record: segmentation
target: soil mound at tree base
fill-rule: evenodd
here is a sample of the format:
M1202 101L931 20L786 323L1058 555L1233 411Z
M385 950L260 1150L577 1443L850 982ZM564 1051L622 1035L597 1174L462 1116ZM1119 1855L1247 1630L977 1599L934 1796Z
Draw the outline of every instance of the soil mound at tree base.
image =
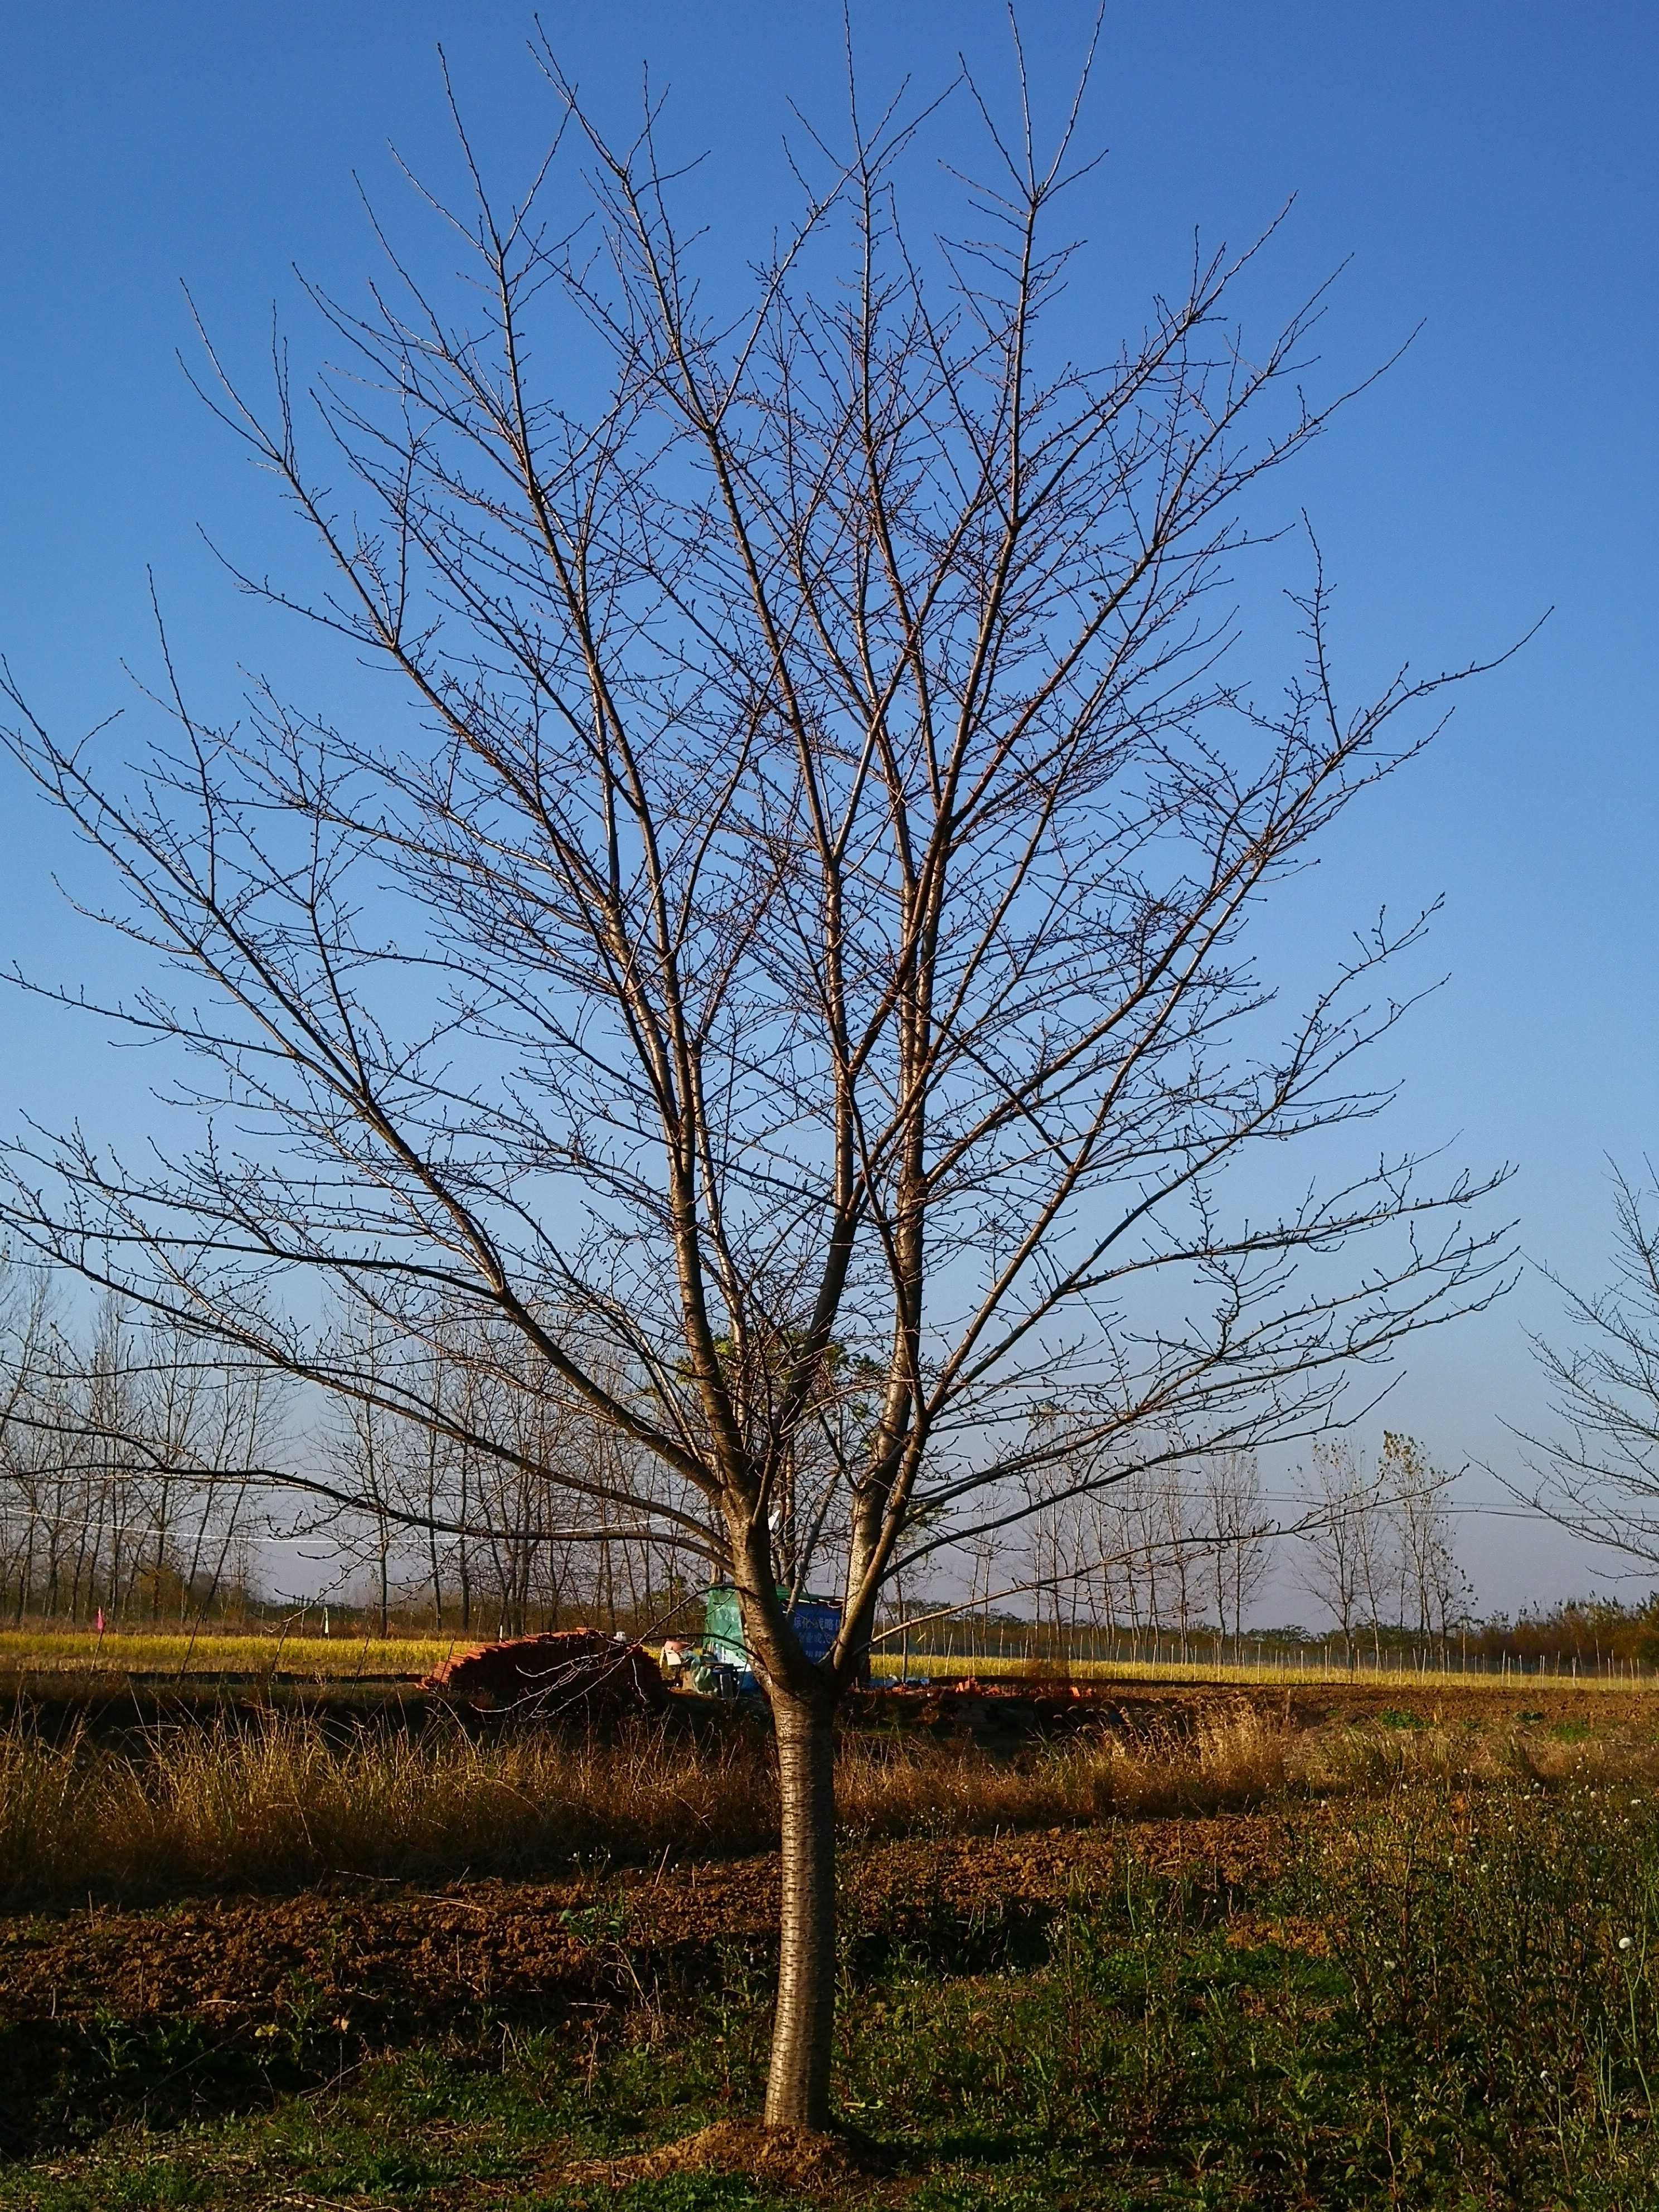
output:
M795 2127L769 2128L757 2123L722 2120L679 2141L623 2159L588 2162L568 2169L558 2178L565 2185L588 2184L613 2191L686 2172L709 2172L744 2176L768 2185L796 2190L809 2195L838 2193L869 2169L851 2142L841 2136Z
M422 1680L418 1689L483 1708L523 1707L555 1715L572 1710L609 1717L639 1711L660 1711L667 1703L667 1690L657 1662L641 1644L623 1643L592 1628L583 1628L495 1642L453 1656Z

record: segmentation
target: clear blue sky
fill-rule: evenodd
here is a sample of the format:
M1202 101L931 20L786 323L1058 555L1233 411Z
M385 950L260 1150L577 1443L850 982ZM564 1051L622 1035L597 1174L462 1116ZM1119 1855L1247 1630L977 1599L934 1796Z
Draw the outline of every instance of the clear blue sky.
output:
M1468 696L1435 756L1358 817L1291 915L1290 966L1376 909L1448 897L1430 964L1451 980L1377 1068L1407 1079L1399 1136L1454 1139L1460 1158L1517 1162L1513 1198L1527 1251L1585 1280L1606 1265L1605 1155L1656 1150L1656 355L1659 353L1659 11L1650 5L1409 0L1389 6L1216 3L1109 8L1091 121L1111 152L1078 217L1102 252L1101 327L1134 322L1151 284L1177 280L1193 226L1237 242L1299 195L1273 267L1284 298L1352 256L1324 342L1333 379L1364 368L1423 320L1413 350L1285 491L1310 507L1340 586L1342 652L1356 679L1489 650L1557 610L1526 654ZM179 283L187 280L231 357L254 365L272 312L295 313L292 263L348 293L373 262L351 173L395 204L386 142L441 168L447 159L435 47L442 40L477 137L503 180L529 161L549 123L548 94L524 51L531 17L509 4L106 4L9 10L0 69L0 649L54 717L88 721L125 698L120 660L152 667L143 571L153 565L185 667L224 698L239 659L313 672L315 650L229 594L199 543L198 523L258 564L271 518L259 481L189 394L173 356L190 338ZM543 14L566 64L605 111L629 114L647 58L686 142L709 147L709 216L750 240L785 203L779 148L787 100L831 114L839 98L842 26L836 5L614 0ZM1549 1320L1553 1297L1535 1281L1503 1310L1419 1351L1389 1410L1448 1461L1504 1454L1498 1417L1537 1413L1522 1327ZM143 1067L0 998L0 1118L78 1110L100 1131L142 1116ZM89 879L12 782L3 786L3 952L74 981L111 955L52 892L53 867ZM993 79L1006 61L1005 13L975 0L857 5L852 24L866 82L943 80L960 42ZM1580 1577L1559 1541L1486 1521L1468 1524L1481 1595L1502 1603ZM1057 88L1081 50L1090 11L1050 0L1025 9L1027 47L1039 79Z

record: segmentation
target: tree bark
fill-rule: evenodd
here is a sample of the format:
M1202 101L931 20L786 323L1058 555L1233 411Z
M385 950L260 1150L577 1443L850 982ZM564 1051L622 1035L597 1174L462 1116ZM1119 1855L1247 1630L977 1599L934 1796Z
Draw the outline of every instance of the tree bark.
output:
M836 1983L834 1747L833 1718L830 1708L774 1690L773 1703L779 1764L781 1808L781 1948L775 2014L765 2112L766 2124L825 2130L830 2125L830 2085Z

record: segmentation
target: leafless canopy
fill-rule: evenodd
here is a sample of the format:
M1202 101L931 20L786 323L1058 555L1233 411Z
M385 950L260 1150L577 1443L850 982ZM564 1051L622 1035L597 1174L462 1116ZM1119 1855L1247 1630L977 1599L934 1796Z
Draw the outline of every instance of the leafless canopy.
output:
M1258 252L1202 254L1127 343L1103 343L1059 210L1093 166L1075 154L1076 108L1048 155L963 79L941 105L852 117L843 150L803 137L801 215L759 266L736 275L676 217L690 187L654 111L629 143L608 138L544 53L559 131L528 195L503 206L460 135L470 198L425 204L465 272L436 284L377 222L386 273L361 312L315 292L339 365L299 393L279 349L269 406L209 357L203 390L311 528L332 577L311 593L244 570L244 587L306 615L398 679L407 709L333 724L260 687L235 728L204 727L167 666L168 737L127 777L18 709L14 752L112 866L123 889L109 915L183 980L106 1013L188 1056L182 1095L204 1133L143 1166L77 1135L14 1147L9 1219L28 1244L241 1353L444 1432L459 1419L431 1358L453 1335L530 1353L535 1389L627 1449L535 1470L567 1486L573 1527L641 1525L738 1583L775 1705L820 1714L855 1670L884 1581L927 1554L1116 1481L1140 1459L1318 1429L1347 1370L1496 1291L1502 1238L1465 1216L1490 1183L1424 1183L1409 1159L1252 1218L1224 1210L1221 1170L1382 1107L1352 1063L1400 1014L1379 973L1421 924L1358 940L1310 1006L1287 1013L1249 958L1251 916L1351 801L1426 742L1448 676L1400 675L1369 702L1340 704L1327 658L1327 591L1314 553L1302 554L1301 666L1266 708L1240 668L1227 576L1258 539L1259 484L1331 421L1300 392L1319 296L1251 351L1231 302ZM833 1660L808 1666L774 1590L837 1577L848 1607ZM907 229L899 186L945 130L960 216L954 237ZM352 1327L316 1324L318 1278ZM354 1358L368 1329L409 1357ZM505 1431L466 1444L513 1457Z

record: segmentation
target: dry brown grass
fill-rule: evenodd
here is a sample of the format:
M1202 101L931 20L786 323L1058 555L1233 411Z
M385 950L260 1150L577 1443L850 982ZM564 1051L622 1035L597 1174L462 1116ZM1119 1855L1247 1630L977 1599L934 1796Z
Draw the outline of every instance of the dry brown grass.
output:
M453 1728L414 1735L367 1728L341 1738L295 1717L270 1717L156 1731L137 1748L102 1746L86 1732L57 1744L21 1723L0 1735L0 1893L10 1901L94 1893L127 1899L244 1887L295 1887L349 1875L392 1880L521 1875L587 1858L720 1855L766 1849L775 1833L776 1796L768 1744L756 1734L705 1745L645 1725L616 1742L581 1742L524 1729L480 1739ZM1198 1811L1255 1802L1285 1782L1285 1734L1248 1711L1202 1715L1195 1733L1129 1742L1102 1738L1001 1763L972 1748L848 1740L840 1756L839 1797L845 1829L860 1838L1053 1825L1120 1813Z
M969 1747L949 1752L927 1744L874 1748L854 1738L843 1750L838 1772L838 1799L843 1820L852 1832L873 1836L918 1832L970 1832L1122 1814L1197 1814L1255 1805L1285 1784L1291 1736L1281 1723L1246 1707L1219 1704L1201 1710L1191 1729L1170 1728L1133 1737L1091 1736L1012 1764L996 1762Z
M705 1745L645 1725L616 1742L581 1742L524 1729L480 1739L453 1728L412 1735L370 1729L334 1738L298 1717L271 1716L214 1725L158 1729L137 1748L102 1746L85 1732L59 1744L19 1723L0 1736L0 1893L11 1901L93 1893L126 1899L243 1887L297 1887L344 1875L392 1879L520 1875L586 1858L719 1855L765 1849L775 1834L776 1798L769 1746L757 1735ZM1285 1779L1283 1733L1246 1711L1203 1717L1195 1735L1127 1743L1107 1738L1000 1763L971 1748L847 1741L840 1758L839 1796L845 1828L860 1838L1054 1825L1117 1812L1195 1811L1256 1802Z
M516 1875L593 1855L643 1857L665 1852L719 1852L763 1848L775 1820L770 1782L761 1757L745 1744L703 1749L645 1730L619 1744L579 1744L526 1731L480 1741L451 1729L416 1736L367 1729L341 1742L300 1719L275 1717L231 1725L171 1729L137 1752L100 1747L85 1735L56 1745L21 1726L0 1737L0 1891L16 1898L54 1894L143 1897L236 1887L301 1887L343 1875L416 1879L477 1874Z
M331 1734L301 1717L270 1714L156 1729L134 1747L114 1747L86 1732L57 1743L21 1722L0 1734L0 1899L13 1904L95 1895L126 1900L246 1888L301 1888L344 1875L395 1881L526 1875L582 1861L724 1856L768 1849L775 1833L776 1799L769 1742L757 1730L702 1743L672 1728L643 1723L616 1742L585 1742L526 1729L478 1737L451 1726L411 1734L371 1727ZM1520 1777L1548 1787L1589 1780L1659 1784L1659 1747L1644 1735L1566 1741L1546 1733L1371 1723L1302 1731L1241 1701L1216 1700L1178 1724L1137 1736L1097 1735L1000 1760L971 1746L849 1735L839 1756L838 1793L843 1827L854 1838L987 1832L1109 1818L1210 1814L1299 1796L1368 1796L1407 1785L1451 1788Z

